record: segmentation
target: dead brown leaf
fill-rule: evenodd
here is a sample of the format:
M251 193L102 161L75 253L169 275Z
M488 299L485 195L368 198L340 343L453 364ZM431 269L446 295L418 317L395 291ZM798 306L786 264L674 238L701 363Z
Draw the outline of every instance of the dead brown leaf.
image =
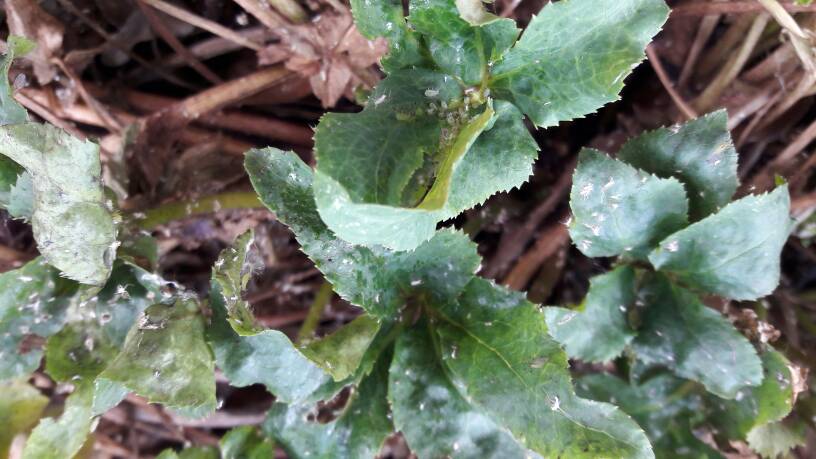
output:
M44 10L37 1L25 0L5 0L5 9L10 34L25 37L36 42L37 46L27 57L32 63L34 74L41 85L49 84L57 75L57 69L51 62L51 58L61 56L63 40L65 30L63 24Z
M287 68L309 79L312 91L325 107L332 107L344 96L351 98L356 88L361 85L370 87L376 84L376 75L372 73L370 67L377 63L387 50L387 45L384 39L368 40L358 32L349 14L327 13L318 17L309 24L293 26L281 31L281 41L267 47L258 53L260 65L266 65L284 62Z

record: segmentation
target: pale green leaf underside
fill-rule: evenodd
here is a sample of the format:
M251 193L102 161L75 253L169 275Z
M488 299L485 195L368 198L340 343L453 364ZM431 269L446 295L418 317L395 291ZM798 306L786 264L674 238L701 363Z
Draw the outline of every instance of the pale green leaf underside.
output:
M468 285L458 302L441 308L443 319L436 327L440 339L444 362L451 374L455 385L467 400L482 408L494 420L509 430L526 447L546 457L594 458L600 456L615 458L654 458L645 434L629 417L611 405L581 399L574 394L565 354L557 343L548 336L544 315L536 306L524 300L523 295L503 289L484 279L474 278Z
M189 417L202 417L216 409L214 365L212 353L204 338L204 321L199 312L195 301L180 299L173 305L157 304L147 308L128 334L121 353L98 377L122 385L153 403L161 403Z
M723 398L734 398L740 389L747 386L758 386L762 379L762 365L751 343L742 335L718 312L705 306L694 293L675 285L661 274L655 274L645 280L639 292L645 307L641 315L641 325L632 346L637 359L648 365L661 365L672 369L677 375L701 382L707 390Z
M247 153L245 165L251 180L263 203L276 213L277 218L293 230L303 250L333 285L335 292L351 303L361 307L377 318L391 318L405 303L407 295L425 295L431 299L455 298L472 276L481 261L474 244L463 235L452 231L440 231L429 241L410 252L393 252L377 247L354 246L336 237L321 220L316 208L312 192L312 172L295 154L270 148L263 150L253 150Z
M564 346L568 356L590 362L605 362L617 357L635 336L635 331L630 328L627 319L627 311L635 304L635 270L628 266L621 266L606 274L594 277L590 281L590 288L584 303L576 310L554 307L544 309L546 320L551 336Z
M34 205L35 199L33 177L27 172L22 172L13 185L9 188L8 195L8 201L6 208L13 218L30 220L34 211Z
M548 4L532 20L516 45L493 67L490 87L496 97L514 102L537 126L547 127L591 113L605 104L617 99L625 78L643 58L645 47L660 30L670 11L662 0L569 0Z
M691 220L695 221L716 212L730 201L739 184L737 173L737 156L727 125L727 112L720 110L684 124L645 133L627 142L618 153L617 157L637 168L664 178L675 177L683 183L688 194Z
M580 152L578 164L574 173L570 201L573 217L569 230L571 238L581 252L590 257L598 257L624 255L630 257L645 259L648 253L666 236L684 227L687 223L688 203L683 186L674 178L662 179L636 169L597 150L585 149Z
M102 285L109 276L116 250L116 229L113 217L106 205L106 200L101 182L101 170L98 145L88 141L82 141L53 126L34 123L0 126L0 153L10 158L23 167L32 175L34 190L34 204L31 219L34 235L40 251L47 261L64 273L67 277L85 284Z
M343 459L372 458L377 456L385 439L393 430L388 414L387 393L387 360L378 363L373 372L363 380L353 393L347 405L337 419L328 423L316 422L314 407L307 404L299 405L285 405L279 402L273 405L263 426L264 431L276 439L293 459Z
M779 283L780 267L780 254L790 232L791 222L789 215L790 201L787 186L782 186L767 194L747 196L728 205L719 212L665 238L655 250L649 255L649 259L656 269L670 273L678 280L703 291L738 300L751 300L770 294Z

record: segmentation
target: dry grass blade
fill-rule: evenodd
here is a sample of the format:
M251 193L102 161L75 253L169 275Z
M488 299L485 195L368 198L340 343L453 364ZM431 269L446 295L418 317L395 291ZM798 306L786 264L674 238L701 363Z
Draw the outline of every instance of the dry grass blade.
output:
M258 51L262 49L262 45L249 40L234 31L219 24L191 13L173 5L160 0L140 0L144 3L180 20L210 32L223 38L245 47Z
M653 46L649 45L646 49L646 53L649 61L661 83L668 93L673 101L684 115L688 119L695 119L698 115L691 106L690 107L675 88L673 83L670 80Z
M193 55L187 49L175 36L167 27L159 16L147 5L145 0L135 0L138 6L150 23L152 28L159 34L166 43L194 69L212 84L219 84L223 80L205 66Z

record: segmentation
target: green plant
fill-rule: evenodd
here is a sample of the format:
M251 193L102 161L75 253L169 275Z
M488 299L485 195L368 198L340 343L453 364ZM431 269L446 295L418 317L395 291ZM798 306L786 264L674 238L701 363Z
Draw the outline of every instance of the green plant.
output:
M762 375L787 369L783 355L766 348L760 359L749 342L682 285L743 300L767 294L778 280L763 278L764 270L778 271L778 252L787 235L787 225L770 225L751 215L754 209L788 219L784 187L767 196L743 199L707 216L728 202L736 187L734 155L721 113L680 128L682 135L660 130L631 142L619 157L659 176L676 174L680 180L654 177L595 152L584 152L575 178L573 238L590 257L620 255L620 267L594 281L586 305L608 320L556 308L542 308L476 274L482 259L465 234L436 224L526 180L538 150L523 121L524 115L540 128L582 116L617 98L624 80L668 15L663 0L568 0L548 5L521 36L513 21L489 15L480 1L414 0L404 18L401 0L351 0L357 26L368 37L384 36L392 49L381 65L387 74L359 114L326 114L316 131L317 170L313 171L294 154L271 149L248 151L245 165L260 200L293 230L302 248L341 297L364 310L360 316L331 334L294 345L285 334L259 326L242 294L255 268L250 231L223 252L214 267L207 302L156 275L156 242L138 233L139 221L121 217L102 185L98 148L51 126L31 122L13 99L5 72L0 91L0 202L13 216L30 220L42 257L0 276L0 377L14 397L0 404L0 420L17 412L0 444L3 450L17 432L27 431L41 414L45 400L25 381L45 356L45 372L56 381L75 386L60 416L43 418L27 438L24 458L72 458L82 447L97 418L132 392L187 417L203 417L216 409L214 368L218 367L235 387L262 383L277 399L260 431L243 427L226 434L219 449L193 448L161 457L270 457L273 437L292 457L374 457L389 434L400 430L419 457L653 457L677 437L703 452L690 429L675 429L676 417L713 398L669 374L651 377L660 364L732 402L718 405L723 419L736 418L734 438L763 435L790 407L793 389ZM764 238L759 248L711 274L712 259L690 249L728 226L737 217L757 224L745 236ZM584 377L574 392L567 356L605 362L629 348L633 386L606 375ZM643 396L654 397L650 384L680 407L644 415L637 409ZM706 340L725 340L747 364L744 369L695 341L697 333ZM316 405L348 392L346 407L329 423L317 422ZM667 300L644 310L637 328L622 311L638 297ZM668 340L655 340L648 330L679 316L694 326L673 328ZM596 214L615 206L628 216L627 225L601 225ZM11 37L2 70L30 44ZM705 168L695 153L716 151L723 160ZM669 152L696 142L681 164L672 164ZM722 379L699 370L709 364L735 371ZM613 189L622 193L614 203L602 194ZM624 409L589 398L612 400L614 396ZM750 273L744 259L761 264ZM666 360L688 350L690 358Z
M792 227L788 190L784 184L767 194L752 195L730 202L738 186L736 154L727 127L727 114L723 110L684 124L649 132L626 142L615 159L589 148L580 153L570 198L573 217L568 226L573 242L589 257L617 257L611 272L593 278L586 300L575 309L548 308L545 313L551 336L564 345L569 357L591 362L608 362L623 355L620 363L628 382L608 374L586 375L579 384L582 395L601 400L615 400L645 428L658 457L722 457L692 434L692 429L706 427L717 433L718 441L745 440L763 454L773 456L762 442L792 430L778 422L788 414L796 397L795 380L799 375L782 354L769 347L757 329L756 344L751 344L721 313L705 305L701 296L713 295L740 300L755 300L772 292L779 282L779 255Z

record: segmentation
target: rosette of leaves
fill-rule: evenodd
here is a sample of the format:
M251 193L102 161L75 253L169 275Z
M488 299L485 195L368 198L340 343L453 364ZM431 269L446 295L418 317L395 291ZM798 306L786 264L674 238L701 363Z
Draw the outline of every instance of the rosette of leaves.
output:
M621 407L639 420L656 446L688 450L691 457L720 457L694 437L689 429L731 415L739 428L716 429L730 440L744 439L752 429L780 419L790 411L792 377L783 356L767 347L759 352L721 313L705 305L704 300L713 295L727 299L754 300L771 293L780 280L780 254L791 228L788 190L785 184L766 194L748 196L731 201L738 186L736 154L727 127L727 114L720 111L681 125L645 133L625 144L614 159L598 150L582 150L574 175L570 201L573 216L569 224L569 232L577 248L589 257L617 257L612 271L591 279L589 291L583 303L572 309L550 307L544 312L553 337L563 345L570 357L590 362L607 362L626 354L631 382L618 381L609 375L586 378L587 393L605 393L594 398L632 401ZM674 400L666 410L643 411L636 407L655 392ZM698 419L681 413L698 413L696 406L722 406L720 415ZM678 398L670 395L681 388L694 396ZM763 414L764 404L772 405L773 414Z
M338 237L353 244L378 245L398 250L413 249L433 236L438 223L486 200L492 194L519 186L530 176L538 150L524 123L525 115L536 127L547 127L588 114L617 98L627 74L643 59L643 49L667 19L668 9L662 0L573 0L547 4L521 35L513 20L489 15L480 1L414 0L408 2L408 16L404 16L401 0L352 0L352 9L358 29L369 38L386 37L391 50L381 63L386 74L360 113L333 113L323 116L315 132L316 170L313 193L321 219Z
M315 202L313 183L317 175L294 154L271 149L249 151L245 162L250 178L263 203L293 230L304 252L313 260L340 296L363 309L363 315L329 335L298 346L287 380L296 380L321 368L324 377L308 379L321 384L308 394L275 389L277 359L250 342L271 331L241 333L248 316L245 309L225 305L215 326L225 330L213 344L217 357L224 348L224 362L239 362L242 385L260 381L284 396L273 406L262 428L293 457L351 458L376 456L384 440L395 431L402 432L414 452L421 458L457 457L583 457L654 458L643 431L627 416L610 404L594 402L578 397L573 391L566 354L549 334L543 313L521 295L474 275L481 261L474 244L458 231L442 230L410 252L354 245L334 235L322 219ZM350 388L346 405L327 420L315 402L333 399L344 388Z

